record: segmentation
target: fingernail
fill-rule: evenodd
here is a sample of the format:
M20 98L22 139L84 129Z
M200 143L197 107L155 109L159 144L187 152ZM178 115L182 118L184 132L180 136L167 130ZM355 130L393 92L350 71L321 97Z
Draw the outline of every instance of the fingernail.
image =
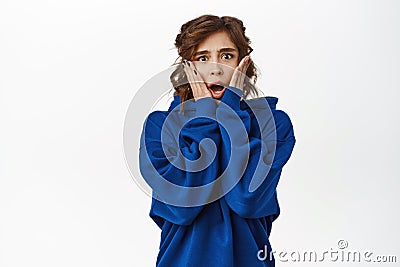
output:
M193 70L195 75L197 75L197 71L195 70Z

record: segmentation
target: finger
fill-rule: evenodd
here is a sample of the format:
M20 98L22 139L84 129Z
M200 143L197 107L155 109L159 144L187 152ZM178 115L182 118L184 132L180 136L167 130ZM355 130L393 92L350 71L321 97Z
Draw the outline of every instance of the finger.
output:
M246 74L247 70L250 65L252 61L252 60L250 56L247 56L242 70L243 73Z
M234 77L233 76L234 80L233 81L236 88L242 89L243 73L243 69L245 62L245 57L236 68L235 70Z
M194 76L189 66L190 66L190 62L189 64L185 59L182 64L188 81L194 97L196 99L198 94L197 91L198 91L195 80Z
M240 86L239 87L240 73L241 73L239 67L240 66L238 66L234 69L233 74L231 78L230 85L234 87L239 88Z
M192 91L196 91L196 77L195 79L194 74L191 69L190 67L191 63L185 60L183 63L184 69L188 82L189 82L192 89Z
M244 83L247 76L246 77L247 70L251 62L251 60L250 56L246 56L244 57L243 57L238 65L235 69L231 79L230 85L240 89L243 89Z
M234 73L234 77L236 80L236 82L239 82L240 80L240 73L241 73L246 60L246 57L244 57L240 62L236 68L235 67Z
M239 71L242 71L247 62L248 58L248 56L244 56L246 57L243 57L238 66Z
M244 79L243 75L244 69L246 66L246 65L248 58L246 55L243 59L242 57L242 59L237 67L236 76L236 82L239 88L240 87L241 89L242 85L242 82Z
M183 64L183 67L188 81L191 86L192 87L193 87L192 84L194 83L194 79L193 75L190 71L189 65L188 65L186 60L184 60L182 64Z
M195 99L199 98L202 94L201 82L202 82L201 78L196 69L195 68L193 63L189 61L186 61L187 71L188 76L191 77L192 84L192 88Z
M246 72L247 74L247 70L251 62L251 60L250 56L246 56L244 62L242 66L241 73L240 78L241 76L240 82L240 84L243 88L244 86L244 84L247 77Z
M238 66L241 70L242 67L245 63L247 56L246 56L242 58L238 65Z
M185 61L184 64L185 73L186 73L188 80L191 85L192 90L194 98L196 100L203 97L210 96L211 98L211 94L208 89L201 77L196 69L194 63L189 61Z

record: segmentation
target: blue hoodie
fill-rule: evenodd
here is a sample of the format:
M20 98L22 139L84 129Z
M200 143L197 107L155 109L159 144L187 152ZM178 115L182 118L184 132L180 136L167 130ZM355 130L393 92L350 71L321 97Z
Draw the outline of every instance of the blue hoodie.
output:
M196 101L185 101L183 114L179 112L180 97L175 95L168 111L153 111L145 120L141 137L139 160L141 174L154 191L149 215L161 230L161 239L156 266L161 267L214 267L239 267L276 266L269 240L272 223L280 214L276 189L283 167L289 159L295 144L293 126L289 117L285 112L275 108L279 98L269 97L241 101L242 90L228 86L218 106L213 98L202 98ZM160 183L160 177L173 184L184 187L196 187L212 184L229 167L225 175L225 181L215 186L215 190L206 192L196 197L190 192L175 191L166 184ZM196 165L205 165L205 160L207 167L188 172ZM210 138L212 142L200 142L206 138ZM211 198L221 192L217 199Z

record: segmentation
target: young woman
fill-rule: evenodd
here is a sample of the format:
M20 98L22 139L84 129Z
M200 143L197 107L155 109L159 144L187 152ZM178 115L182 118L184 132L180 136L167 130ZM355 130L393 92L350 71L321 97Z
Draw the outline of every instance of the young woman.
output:
M143 127L139 157L141 173L153 190L153 195L150 216L161 229L161 240L156 265L162 267L188 266L201 267L275 266L275 261L269 239L272 223L280 214L276 190L282 169L291 155L295 142L293 127L289 116L283 111L276 109L278 99L274 97L260 97L249 100L249 96L258 96L255 84L257 76L257 70L249 55L252 49L241 20L227 16L204 15L183 24L175 42L179 56L176 69L170 78L175 90L173 101L167 111L153 111L146 119Z

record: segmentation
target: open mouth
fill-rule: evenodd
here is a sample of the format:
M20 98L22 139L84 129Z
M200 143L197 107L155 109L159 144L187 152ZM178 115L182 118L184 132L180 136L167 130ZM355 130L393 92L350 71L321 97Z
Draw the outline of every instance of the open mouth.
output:
M212 97L217 99L221 98L226 88L225 87L225 86L220 83L211 83L208 87L209 90L212 95Z
M219 92L217 91L222 91L225 87L223 85L217 84L213 84L208 88L211 89L212 91Z

